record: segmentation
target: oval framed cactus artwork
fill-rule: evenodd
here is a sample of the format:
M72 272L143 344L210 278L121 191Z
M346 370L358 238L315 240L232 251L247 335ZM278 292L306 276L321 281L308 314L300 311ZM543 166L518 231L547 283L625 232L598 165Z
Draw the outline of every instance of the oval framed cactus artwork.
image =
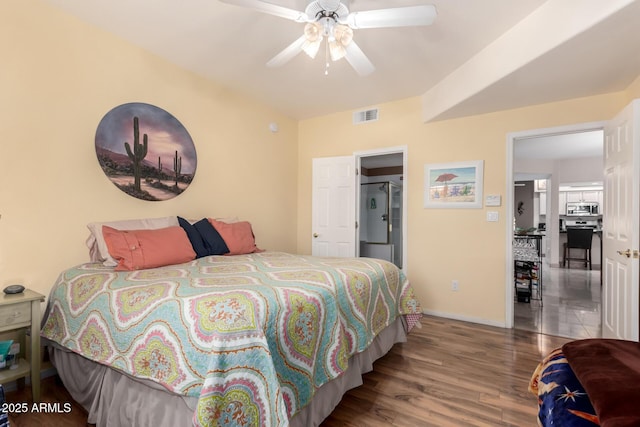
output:
M96 154L102 170L115 186L129 195L143 200L158 201L170 199L182 193L191 183L195 174L197 163L195 146L189 134L182 124L173 115L158 107L143 103L127 103L114 108L103 117L98 126L95 139Z

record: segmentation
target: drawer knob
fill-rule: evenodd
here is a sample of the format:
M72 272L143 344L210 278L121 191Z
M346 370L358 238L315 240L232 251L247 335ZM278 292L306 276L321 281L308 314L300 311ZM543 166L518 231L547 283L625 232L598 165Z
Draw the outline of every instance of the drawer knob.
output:
M6 319L7 323L12 323L16 321L16 319L20 318L22 313L18 311L14 311L13 313L10 313Z

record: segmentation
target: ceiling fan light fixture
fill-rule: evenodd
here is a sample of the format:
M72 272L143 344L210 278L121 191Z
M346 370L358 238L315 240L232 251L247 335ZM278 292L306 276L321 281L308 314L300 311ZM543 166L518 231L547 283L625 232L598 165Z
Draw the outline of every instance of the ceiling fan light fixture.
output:
M319 50L323 38L322 34L323 30L322 26L316 22L305 24L304 34L305 40L302 46L302 50L310 57L313 59L317 54Z
M323 26L316 22L306 23L304 30L304 34L306 38L309 42L313 42L317 40L322 38Z
M334 40L332 41L328 41L329 45L329 50L330 56L332 61L337 61L342 58L346 55L346 51L344 47L336 41Z
M319 50L321 43L322 39L313 42L305 41L302 47L302 49L311 59L315 58Z
M344 47L351 43L353 39L353 30L347 26L342 24L338 24L334 26L333 34L336 40Z
M332 37L328 40L329 46L329 50L332 61L336 61L342 58L346 55L346 47L352 42L353 38L353 33L352 29L347 26L338 24L333 27L333 32Z

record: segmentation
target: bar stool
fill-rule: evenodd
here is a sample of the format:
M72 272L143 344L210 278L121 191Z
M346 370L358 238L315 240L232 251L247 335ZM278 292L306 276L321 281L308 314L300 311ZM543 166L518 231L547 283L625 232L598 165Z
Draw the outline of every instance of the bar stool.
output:
M579 261L585 264L585 269L588 265L590 271L592 269L591 256L591 251L593 232L593 228L589 227L567 227L567 241L564 245L563 262L563 268L566 264L570 269L570 261ZM584 251L581 257L571 256L571 249Z

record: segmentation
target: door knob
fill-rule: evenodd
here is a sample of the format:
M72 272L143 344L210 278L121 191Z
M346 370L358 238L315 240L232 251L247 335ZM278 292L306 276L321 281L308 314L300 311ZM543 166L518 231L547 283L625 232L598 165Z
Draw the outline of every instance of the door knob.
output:
M318 233L313 233L313 238L315 238L319 237Z
M628 249L624 251L618 251L616 252L620 255L626 256L628 258L632 257L631 256L631 251L632 250Z

